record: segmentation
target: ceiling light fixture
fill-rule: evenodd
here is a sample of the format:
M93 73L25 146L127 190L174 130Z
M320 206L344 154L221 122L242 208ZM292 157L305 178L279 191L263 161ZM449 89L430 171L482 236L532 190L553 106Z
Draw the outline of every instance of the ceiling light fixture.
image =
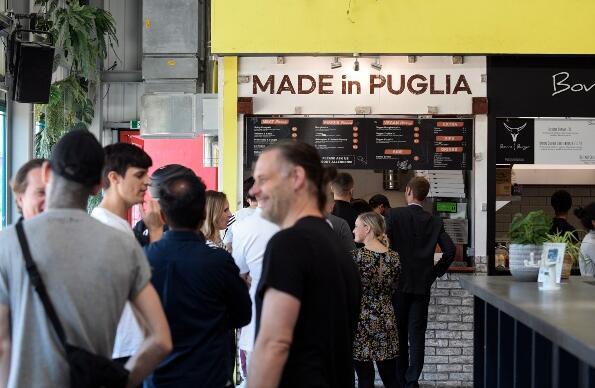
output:
M359 54L355 53L352 55L355 57L355 61L353 66L353 70L355 71L359 71L359 62L358 60Z
M372 68L378 71L381 71L382 67L382 65L380 63L380 58L378 57L376 57L375 61L371 65Z
M331 64L331 69L334 69L342 67L342 63L340 62L339 57L334 57L333 63L332 61Z

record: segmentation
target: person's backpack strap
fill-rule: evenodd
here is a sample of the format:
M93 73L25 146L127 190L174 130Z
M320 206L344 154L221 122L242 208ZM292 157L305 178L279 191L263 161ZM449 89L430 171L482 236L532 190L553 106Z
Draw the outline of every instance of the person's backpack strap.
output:
M22 223L23 219L21 218L15 225L18 238L22 251L26 267L30 280L38 294L42 302L44 309L65 350L68 350L65 332L62 326L50 299L40 274L36 265L32 258L27 240Z

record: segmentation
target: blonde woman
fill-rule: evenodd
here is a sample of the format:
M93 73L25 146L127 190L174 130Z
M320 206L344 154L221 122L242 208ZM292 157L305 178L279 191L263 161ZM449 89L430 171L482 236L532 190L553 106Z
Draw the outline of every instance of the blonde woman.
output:
M399 347L395 312L391 302L394 282L398 281L401 267L398 254L388 248L388 240L385 233L385 222L382 216L374 212L367 212L359 215L356 220L354 230L355 242L363 243L364 247L353 251L353 257L359 268L362 285L361 310L355 338L353 355L355 368L358 378L358 388L374 388L375 373L373 363L375 362L384 385L387 388L397 387L397 378L396 361Z
M231 213L229 207L229 203L224 193L211 190L207 190L206 193L205 218L201 231L205 237L207 245L214 247L224 248L224 243L220 235L220 231L226 229L231 216Z

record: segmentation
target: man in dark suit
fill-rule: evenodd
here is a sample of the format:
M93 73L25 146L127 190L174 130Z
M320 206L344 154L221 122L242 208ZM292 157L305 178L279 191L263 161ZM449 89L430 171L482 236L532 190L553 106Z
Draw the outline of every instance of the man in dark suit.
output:
M418 380L422 370L424 361L425 336L431 287L436 278L444 274L454 259L455 247L445 230L441 219L423 210L422 204L429 191L429 182L424 177L413 177L405 188L405 195L408 207L390 209L387 215L387 234L390 241L390 248L399 253L401 262L401 276L393 297L393 304L398 321L400 352L398 362L398 376L402 387L419 387ZM434 264L434 253L437 243L443 252L441 260Z

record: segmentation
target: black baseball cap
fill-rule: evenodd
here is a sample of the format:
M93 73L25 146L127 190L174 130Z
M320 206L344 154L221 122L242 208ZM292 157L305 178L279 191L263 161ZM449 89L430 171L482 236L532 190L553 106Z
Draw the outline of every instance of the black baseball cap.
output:
M87 130L72 130L64 135L53 148L50 160L50 165L53 172L68 180L82 184L87 187L91 187L99 184L101 180L101 176L105 158L103 148L96 138Z
M182 176L196 176L196 174L189 168L179 164L169 164L161 167L154 171L151 176L151 183L149 189L151 196L155 199L159 199L159 192L160 188L164 182L170 179Z

